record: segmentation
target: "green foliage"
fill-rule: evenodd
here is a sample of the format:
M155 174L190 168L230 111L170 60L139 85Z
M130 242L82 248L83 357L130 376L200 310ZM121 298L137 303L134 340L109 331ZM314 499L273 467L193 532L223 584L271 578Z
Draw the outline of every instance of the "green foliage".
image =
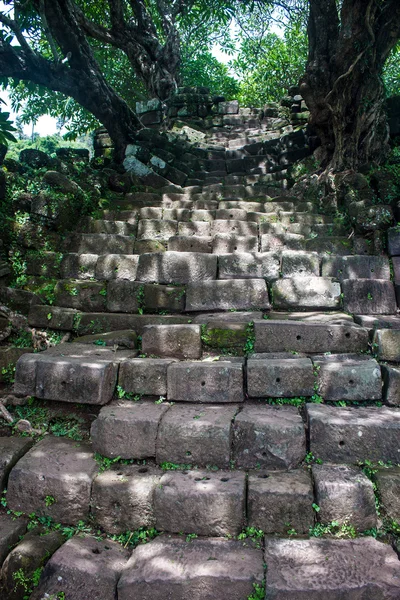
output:
M246 356L250 355L254 353L255 336L254 329L254 322L249 322L246 328L246 340L245 344L243 348L243 351Z
M317 523L309 529L309 533L310 537L322 537L326 535L333 536L339 538L347 538L354 539L357 535L355 528L350 524L346 522L340 525L338 521L333 521L326 524L321 523Z
M125 548L134 548L140 544L144 544L147 543L159 535L159 532L154 528L146 529L143 527L132 532L128 531L122 534L112 536L111 539L120 543Z
M21 566L21 568L14 572L12 576L15 583L14 592L20 592L19 588L23 588L23 600L28 600L34 589L38 584L44 567L38 567L31 575L27 575Z
M248 596L247 600L264 600L265 598L265 583L259 584L254 583L253 586L254 590L252 594Z
M164 462L160 464L161 469L165 471L184 470L189 470L193 467L192 466L191 464L177 464L169 462Z
M224 95L227 100L236 99L239 93L240 86L238 81L230 75L228 67L220 62L209 52L205 51L199 55L192 57L189 52L187 57L184 50L181 70L182 84L189 86L204 86L209 88L214 92Z
M0 144L8 146L10 141L17 141L13 133L16 132L16 128L12 125L9 119L10 113L8 112L2 112L0 106ZM0 103L5 104L5 103L0 97Z
M13 384L15 380L15 364L10 363L10 364L4 367L3 366L1 370L2 378L3 382L9 385Z

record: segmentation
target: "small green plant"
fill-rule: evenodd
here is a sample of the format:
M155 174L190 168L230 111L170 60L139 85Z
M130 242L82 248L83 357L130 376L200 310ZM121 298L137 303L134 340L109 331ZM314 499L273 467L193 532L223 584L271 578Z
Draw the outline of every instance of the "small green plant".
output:
M252 594L248 596L247 600L264 600L265 598L265 583L259 584L254 583L253 586L254 590Z
M238 540L244 540L249 539L253 542L256 547L261 548L261 542L264 537L264 531L255 527L246 527L237 537Z
M253 322L249 322L246 328L246 341L243 348L243 351L246 356L250 355L254 353L255 336L254 329L254 322L252 321Z
M12 576L15 583L14 592L19 592L18 588L22 587L24 592L23 600L28 600L34 589L38 584L44 567L39 567L29 576L25 573L22 567L14 572Z
M16 368L14 364L11 363L5 367L2 367L1 371L2 379L6 384L11 385L14 383L15 379L15 372Z
M144 285L140 285L136 293L136 298L138 305L138 312L141 316L144 312L145 298L145 290Z
M186 535L186 542L190 542L198 537L197 534L193 533Z
M323 461L320 459L315 457L312 452L308 452L305 457L304 460L304 462L308 465L310 465L314 463L319 464L323 464Z
M369 292L368 291L367 298L369 300L373 300L373 297L371 293Z
M136 402L141 400L142 396L141 394L134 394L130 392L127 392L122 386L118 385L117 388L117 395L119 399L124 399L134 401Z
M45 498L45 506L48 507L52 506L56 501L57 500L53 497L55 496L47 495Z
M154 528L146 529L143 527L132 532L128 531L122 534L112 536L111 539L118 542L125 548L134 548L138 545L147 543L159 535L159 532Z
M193 467L192 466L191 464L177 464L169 462L164 462L160 464L161 469L165 471L176 470L189 470Z

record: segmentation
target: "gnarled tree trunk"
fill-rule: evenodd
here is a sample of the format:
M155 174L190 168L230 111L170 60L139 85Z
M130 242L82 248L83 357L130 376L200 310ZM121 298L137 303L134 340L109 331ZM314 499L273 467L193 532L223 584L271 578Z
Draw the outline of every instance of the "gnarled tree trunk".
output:
M386 154L388 135L382 74L385 61L400 37L400 2L396 0L343 0L339 14L336 0L310 0L310 11L308 31L309 41L309 54L306 74L301 82L301 92L311 112L310 122L321 139L322 165L329 170L338 171L348 169L357 170L361 165L380 161Z

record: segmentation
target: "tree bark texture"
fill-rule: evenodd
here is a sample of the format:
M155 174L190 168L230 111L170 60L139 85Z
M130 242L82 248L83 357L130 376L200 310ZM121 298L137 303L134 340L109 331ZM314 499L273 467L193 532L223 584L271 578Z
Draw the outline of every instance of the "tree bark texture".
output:
M329 170L338 171L348 169L356 170L361 166L379 160L386 155L388 132L385 108L385 97L382 76L385 61L400 37L400 0L343 0L340 11L336 0L310 0L310 9L308 30L309 44L309 53L306 73L301 82L301 92L310 110L310 121L321 139L323 166Z

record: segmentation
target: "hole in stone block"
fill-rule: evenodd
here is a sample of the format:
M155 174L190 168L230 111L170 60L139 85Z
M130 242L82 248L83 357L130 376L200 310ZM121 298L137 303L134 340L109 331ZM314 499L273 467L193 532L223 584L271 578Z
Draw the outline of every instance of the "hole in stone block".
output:
M189 451L186 451L186 456L190 456L193 454Z
M221 482L228 482L229 480L229 478L221 478Z
M342 447L346 444L345 443L343 440L339 442L339 446Z
M279 378L280 377L276 378L276 382L278 383L282 380Z
M100 554L100 553L99 549L95 548L93 550L92 548L92 553L95 554Z
M350 385L354 384L354 380L350 379L352 380L349 380L349 384L352 384Z
M301 338L300 334L299 336L298 334L296 337L297 340L300 340Z
M138 472L141 473L146 473L148 472L148 468L147 467L143 467L139 469Z
M262 475L258 475L257 477L263 479L265 479L269 477L269 475L267 474L260 474Z
M350 338L350 334L351 335L348 331L345 335L346 338Z
M202 381L201 383L201 387L202 385L204 388L205 384L205 381Z
M197 478L195 478L195 481L207 481L211 479L208 477L199 478L201 477Z

